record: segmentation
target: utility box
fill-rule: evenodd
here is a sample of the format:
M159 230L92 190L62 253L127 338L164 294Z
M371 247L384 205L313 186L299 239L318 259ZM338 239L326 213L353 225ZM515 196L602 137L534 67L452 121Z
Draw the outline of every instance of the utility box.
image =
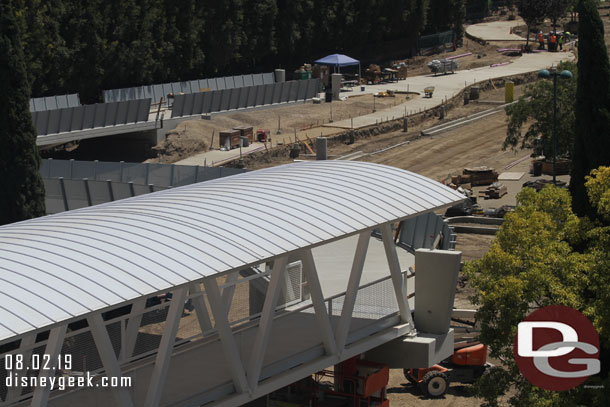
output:
M219 145L221 148L223 147L228 150L239 147L240 145L240 138L241 134L240 130L231 129L227 130L219 131Z

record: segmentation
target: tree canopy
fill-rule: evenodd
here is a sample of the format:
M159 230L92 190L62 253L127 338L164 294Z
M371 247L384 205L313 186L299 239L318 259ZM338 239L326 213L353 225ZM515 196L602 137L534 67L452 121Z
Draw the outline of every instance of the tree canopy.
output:
M44 194L44 186L39 174L40 160L36 145L36 135L29 110L29 87L20 37L14 11L10 4L3 2L0 6L0 78L0 92L3 96L0 100L0 192L0 225L45 215Z
M605 42L603 25L597 9L597 2L593 0L580 0L578 5L579 17L578 78L577 85L575 119L575 135L574 150L572 156L572 166L570 188L574 201L575 212L581 215L594 213L591 202L588 201L584 185L585 177L591 170L603 165L610 165L610 96L610 63Z
M547 11L547 5L546 1L534 0L517 0L516 4L518 9L518 14L522 17L525 22L527 26L528 32L526 39L526 46L530 45L529 44L529 33L532 27L536 25L543 20L546 15Z
M594 207L602 220L576 216L571 208L571 196L567 190L549 185L537 193L531 188L522 189L517 198L519 204L514 212L507 215L490 250L482 259L466 264L465 269L476 292L471 300L478 306L477 318L481 325L481 341L490 346L490 355L501 360L504 367L494 369L490 375L484 375L475 387L475 393L491 406L498 405L498 397L505 395L511 387L516 390L509 400L511 406L570 406L574 405L605 406L610 402L608 392L589 392L581 387L561 393L542 390L530 384L518 371L513 357L513 340L518 324L533 310L549 305L567 305L580 311L592 321L600 336L602 365L601 376L590 380L604 381L606 388L610 383L607 364L610 351L610 295L608 288L610 281L610 168L602 167L587 176L586 187Z
M570 7L573 0L546 0L545 2L547 6L546 16L551 20L553 27L553 31L556 31L557 21L567 13L569 7Z
M552 156L552 140L554 115L553 110L553 79L549 80L540 80L527 87L524 93L515 104L507 106L506 110L508 123L507 135L502 148L525 148L533 143L536 138L541 137L545 147L544 152L547 157ZM557 114L558 124L557 128L558 150L558 156L570 156L573 147L575 127L575 106L578 72L577 65L572 62L562 62L556 68L558 72L569 70L574 76L570 79L557 78Z
M435 0L304 0L300 1L264 0L253 2L242 0L213 1L129 0L93 0L82 3L64 0L13 0L21 29L28 76L34 97L79 92L84 103L98 102L102 89L107 89L262 71L280 67L292 69L330 53L338 52L353 55L364 62L408 56L414 53L419 33L455 29L459 39L462 33L465 0L450 0L450 6Z

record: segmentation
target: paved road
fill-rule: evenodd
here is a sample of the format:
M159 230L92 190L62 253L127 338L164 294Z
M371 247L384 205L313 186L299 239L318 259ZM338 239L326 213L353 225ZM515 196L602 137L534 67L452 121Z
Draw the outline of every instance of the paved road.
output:
M507 58L511 63L507 65L495 67L484 67L467 70L457 71L453 74L434 76L430 75L411 77L396 83L372 86L367 86L366 92L377 92L381 90L394 89L401 91L414 91L423 94L426 87L431 86L435 88L432 98L416 98L397 106L353 119L354 128L368 126L389 119L401 117L405 114L405 109L408 114L440 106L445 99L449 99L461 92L465 86L469 86L477 82L536 71L543 68L547 68L556 65L561 61L574 60L574 55L566 52L552 53L544 53L528 54L515 58ZM347 129L351 127L350 119L323 125L327 127L337 127ZM361 93L355 90L354 94Z
M511 29L515 27L525 25L525 23L520 17L512 21L501 21L477 24L471 25L466 28L466 33L469 35L485 41L525 41L525 38L511 32Z
M198 165L217 166L221 166L224 162L233 160L239 158L240 154L240 148L236 148L229 151L217 150L211 150L207 152L195 155L182 160L176 163L180 165ZM265 144L263 143L256 142L251 144L247 147L242 147L241 152L242 156L265 149Z

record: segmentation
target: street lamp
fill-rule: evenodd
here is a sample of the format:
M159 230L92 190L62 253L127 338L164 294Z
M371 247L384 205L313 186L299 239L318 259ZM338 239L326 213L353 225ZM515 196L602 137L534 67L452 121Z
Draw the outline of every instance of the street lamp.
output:
M558 76L564 79L572 79L572 73L568 70L564 70L560 73L555 70L554 69L550 71L545 69L539 70L538 76L541 78L548 78L553 77L553 102L554 106L553 115L553 178L553 184L556 184L556 168L557 146L557 78Z

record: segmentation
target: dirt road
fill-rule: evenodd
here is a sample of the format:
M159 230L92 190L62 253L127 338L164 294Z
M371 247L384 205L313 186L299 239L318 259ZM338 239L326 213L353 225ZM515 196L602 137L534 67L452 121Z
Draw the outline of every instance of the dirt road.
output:
M463 167L488 166L499 169L528 153L522 152L502 151L501 147L506 135L506 114L502 112L493 115L488 118L446 133L436 136L422 138L415 140L409 144L391 150L386 153L380 154L367 158L367 161L388 165L412 171L437 180L445 179L448 175L461 173Z

